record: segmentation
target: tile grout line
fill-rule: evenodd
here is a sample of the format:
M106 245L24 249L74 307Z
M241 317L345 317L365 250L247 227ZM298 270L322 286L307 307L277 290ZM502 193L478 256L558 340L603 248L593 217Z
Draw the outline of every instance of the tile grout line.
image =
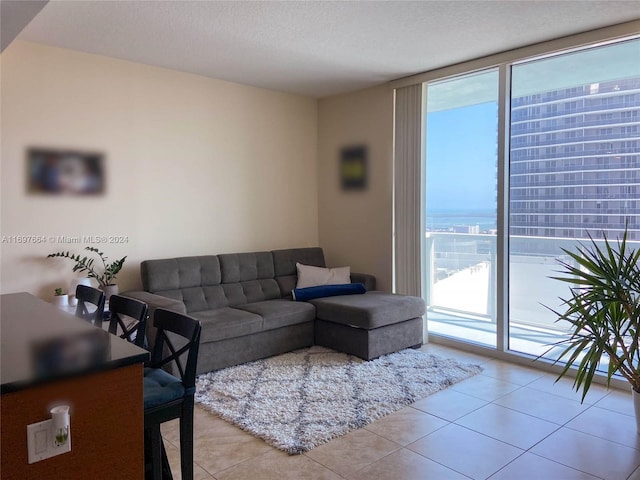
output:
M170 440L166 438L163 435L163 440L167 442L170 445L179 451L180 451L180 447ZM195 465L202 469L208 475L212 477L216 480L214 476L206 469L201 465L194 460L193 463ZM180 466L182 461L180 457Z
M258 455L242 460L239 462L223 469L215 473L215 474L210 472L207 470L205 470L206 472L215 477L215 475L222 474L223 474L228 471L239 466L240 465L250 461L266 455L272 452L273 451L269 450ZM273 449L276 450L275 447L274 447L269 446Z
M517 459L521 457L526 453L530 453L546 460L562 465L567 468L578 471L600 478L594 474L580 470L568 465L563 464L554 460L535 453L531 451L537 445L561 429L566 428L581 433L588 434L585 432L581 432L566 426L567 424L578 416L592 408L595 404L589 404L585 410L572 417L564 423L560 424L523 412L501 405L494 403L498 400L527 386L520 386L518 389L498 397L494 400L489 402L485 405L469 412L450 423L462 428L464 428L491 439L495 441L498 441L515 448L522 450L522 453L488 477L489 478L497 473L508 465L512 463ZM520 414L525 415L533 419L545 421L557 426L553 431L546 435L527 449L520 447L465 426L457 423L456 422L462 418L484 407L489 404L508 409ZM555 396L570 401L567 397ZM545 393L551 393L536 389L535 390ZM596 438L607 440L597 436L591 435Z
M519 458L527 452L544 459L571 469L591 475L596 478L600 478L599 476L562 463L535 453L531 451L537 445L549 437L562 429L566 429L592 437L600 440L627 447L632 449L639 450L638 448L630 447L629 445L621 444L612 440L595 435L587 432L583 432L567 425L581 415L595 407L600 409L609 411L630 417L633 417L621 412L603 407L599 407L598 404L600 402L616 391L626 392L622 389L608 389L602 397L595 400L591 403L578 402L582 405L587 406L584 410L574 415L563 423L559 424L524 412L521 412L515 409L495 403L496 401L505 396L520 390L520 388L499 397L487 403L489 403L518 412L533 418L543 420L559 426L557 428L521 454L516 458ZM521 388L526 387L539 392L548 394L561 399L575 402L576 400L563 395L559 395L554 392L537 388L531 385L544 376L541 377L521 386ZM502 378L493 377L489 374L481 374L485 376L509 383L513 383L502 379ZM454 422L473 412L474 410L451 422L463 428L467 428ZM625 478L629 479L637 471L640 466L636 466L636 468ZM488 437L495 440L502 441L492 437ZM465 392L458 392L459 393L468 394ZM514 458L509 464L516 460ZM481 398L472 395L475 398ZM476 432L483 435L485 435L480 432Z
M408 448L408 447L409 446L405 447L408 451L416 454L443 467L447 469L455 472L465 477L470 478L473 480L473 477L469 477L469 476L459 471L432 458L426 456L421 453Z
M315 463L321 467L325 469L330 471L339 477L343 479L347 480L347 476L346 478L345 476L340 474L331 468L325 465L319 461L313 458L306 455L307 452L303 452L301 455ZM365 468L367 467L362 467Z
M542 393L552 395L557 398L572 402L577 401L564 395L560 395L531 385L545 378L545 374L524 384L519 384L490 374L483 371L478 375L518 387L511 391L500 395L492 400L488 400L463 391L456 390L455 385L450 389L459 394L484 402L484 405L472 409L454 420L450 420L412 406L418 401L403 407L413 409L418 412L434 417L446 423L405 445L399 444L395 441L367 428L371 424L361 427L370 433L392 443L397 446L394 450L348 474L342 475L315 459L307 455L306 451L302 455L324 469L328 470L341 478L346 479L399 452L404 451L417 454L421 457L468 478L469 476L416 451L409 449L410 445L423 439L452 424L491 439L508 445L521 451L518 455L489 476L495 475L527 453L576 471L591 475L595 478L601 478L596 475L562 463L558 461L533 452L534 448L551 436L564 429L579 433L604 441L636 450L640 449L616 442L616 441L571 427L567 425L586 412L593 411L593 407L626 416L631 417L625 413L599 406L598 403L605 399L615 391L624 391L619 389L608 390L603 396L592 403L584 403L585 409L572 416L562 423L555 422L514 408L496 403L504 397L526 388ZM547 422L557 427L528 448L525 449L462 425L456 423L461 419L490 404L504 408L531 418ZM493 360L488 358L482 363L477 359L466 358L463 354L459 356L451 349L444 349L436 351L425 351L462 361L484 365ZM226 472L248 461L258 459L274 451L281 452L280 450L269 445L270 450L241 461L218 472L218 474ZM215 475L196 462L193 463L199 467L208 475L215 479ZM640 467L636 466L626 479L631 478ZM165 438L166 442L174 448L178 448L173 442Z
M491 403L501 407L506 408L531 417L535 419L543 420L553 424L558 425L558 427L526 450L523 454L527 452L549 461L562 465L568 468L588 474L597 478L601 478L593 473L584 471L558 461L533 452L532 449L534 448L552 435L564 428L576 432L596 438L605 441L637 450L640 450L640 449L616 442L612 440L575 429L568 426L568 424L576 418L593 408L599 408L596 403L607 397L612 392L608 392L607 394L593 404L587 404L585 409L561 424L537 417L533 415L513 409L509 407L500 405L493 402ZM555 396L570 401L577 401L558 395L554 395ZM544 393L552 394L549 392L533 388L535 390ZM632 475L640 465L639 464L630 475ZM499 397L497 400L503 397ZM613 413L619 413L618 411Z

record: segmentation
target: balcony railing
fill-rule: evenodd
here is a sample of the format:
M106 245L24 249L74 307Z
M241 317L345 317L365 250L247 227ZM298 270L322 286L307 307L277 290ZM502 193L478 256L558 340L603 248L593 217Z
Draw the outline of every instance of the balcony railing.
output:
M555 145L556 146L562 146L566 145L605 141L609 140L616 141L620 141L635 140L639 138L639 133L637 132L622 132L607 134L602 134L595 132L591 134L579 135L573 137L569 137L550 139L539 139L522 142L511 142L511 151L515 151L530 148L543 147ZM527 133L532 136L531 132Z
M563 110L559 110L555 112L546 112L541 105L539 113L535 113L516 111L516 115L512 116L512 124L516 124L522 122L539 121L576 114L601 113L604 111L633 109L640 106L640 101L635 100L631 101L619 101L610 103L587 105Z
M520 215L524 214L531 215L570 215L579 218L585 215L618 215L623 216L636 215L640 215L640 211L636 211L636 207L606 208L583 207L573 208L558 208L553 206L548 208L532 207L527 207L524 203L516 203L512 201L510 208L511 215Z
M620 148L616 148L597 150L586 150L571 152L566 152L546 153L545 151L539 150L530 155L523 152L514 152L511 157L511 162L520 162L536 160L548 160L569 158L592 157L612 156L627 154L638 154L638 147L622 147ZM515 153L521 154L523 155L515 155Z
M562 132L592 127L598 127L602 128L607 127L611 128L638 125L640 118L638 115L632 115L628 117L624 117L620 115L616 115L617 118L603 118L595 120L582 120L578 121L576 117L565 117L568 118L576 118L576 121L571 122L567 122L563 119L562 121L555 124L536 127L531 127L525 123L521 123L514 126L511 133L512 138L516 138L524 135L539 134L543 134L557 132ZM640 110L639 106L636 110Z
M428 311L449 314L458 318L468 317L477 321L496 324L497 274L497 235L435 232L426 232L425 265L425 299ZM569 293L568 286L548 278L557 274L559 267L558 260L570 262L570 258L562 252L562 248L575 251L577 243L588 241L584 239L549 237L517 236L512 235L509 239L509 266L510 276L509 321L511 325L523 325L550 331L565 331L565 326L555 322L556 316L542 305L561 309L562 305L558 297ZM629 248L640 248L640 241L629 241Z
M640 195L637 191L632 192L616 193L605 193L599 192L576 194L578 193L564 194L556 194L558 193L547 194L538 190L540 189L529 187L517 187L526 194L516 196L512 194L511 201L527 201L532 202L565 200L570 201L591 200L589 201L624 200L636 200L640 199Z
M624 80L618 84L611 82L611 85L600 85L597 93L591 93L588 86L582 87L579 91L569 92L554 91L553 94L539 94L540 98L535 98L519 97L512 100L512 107L520 107L545 104L551 102L555 102L565 100L577 100L583 98L592 98L598 95L602 96L614 94L617 95L634 93L640 86L640 80L634 79L632 80ZM618 89L615 89L616 85L618 85Z
M568 186L584 186L585 184L602 185L640 185L640 178L636 178L635 174L632 178L602 178L602 174L596 175L591 175L595 178L590 178L586 175L579 179L575 179L571 180L562 178L563 174L548 174L553 177L547 180L542 176L532 176L512 177L510 180L510 187L547 187L554 188Z
M607 161L602 160L601 163L593 162L582 162L579 164L566 164L562 163L558 165L546 167L546 162L542 161L530 164L516 163L510 166L510 175L548 174L555 173L563 174L566 173L577 173L586 170L595 170L599 172L605 172L634 169L640 167L640 160L627 157L628 161L624 161L611 162L605 157Z

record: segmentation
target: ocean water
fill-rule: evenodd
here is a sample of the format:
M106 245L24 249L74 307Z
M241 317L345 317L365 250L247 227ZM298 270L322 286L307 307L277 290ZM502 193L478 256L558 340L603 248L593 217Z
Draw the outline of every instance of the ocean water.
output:
M497 215L495 211L483 210L471 211L449 210L442 210L440 211L427 211L426 220L426 229L429 231L446 231L456 226L472 226L479 225L480 231L484 231L497 228Z

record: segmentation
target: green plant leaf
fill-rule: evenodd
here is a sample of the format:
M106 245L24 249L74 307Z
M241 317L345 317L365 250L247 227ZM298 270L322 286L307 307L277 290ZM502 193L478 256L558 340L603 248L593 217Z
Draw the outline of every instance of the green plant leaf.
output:
M589 235L589 245L579 243L575 251L561 249L570 261L558 260L561 270L557 271L558 275L550 278L569 284L570 298L560 298L564 311L558 312L549 308L557 317L556 321L568 322L571 328L569 335L552 346L544 355L548 354L551 348L564 347L555 362L565 360L565 365L558 378L562 377L575 367L574 389L581 389L583 401L597 373L604 356L610 358L606 374L608 385L613 376L619 373L631 383L634 388L640 388L640 350L639 346L640 298L640 271L639 266L640 250L630 250L627 244L627 232L626 228L622 237L613 243L603 232L603 241L596 241Z
M72 272L86 272L88 277L96 279L101 287L112 283L116 276L122 268L127 256L108 265L106 263L106 258L103 253L94 247L86 246L85 250L95 253L100 257L103 265L103 273L99 274L94 266L95 259L87 256L81 257L80 254L71 254L69 251L65 252L58 252L47 255L47 258L60 257L69 259L75 262L72 268Z

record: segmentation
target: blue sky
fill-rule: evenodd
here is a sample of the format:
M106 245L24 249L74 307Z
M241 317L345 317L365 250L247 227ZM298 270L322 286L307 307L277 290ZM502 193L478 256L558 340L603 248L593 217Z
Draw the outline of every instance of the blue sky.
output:
M427 211L460 210L471 212L481 210L494 210L496 206L496 166L497 144L497 105L494 101L481 104L434 112L427 115L427 158L426 187Z

